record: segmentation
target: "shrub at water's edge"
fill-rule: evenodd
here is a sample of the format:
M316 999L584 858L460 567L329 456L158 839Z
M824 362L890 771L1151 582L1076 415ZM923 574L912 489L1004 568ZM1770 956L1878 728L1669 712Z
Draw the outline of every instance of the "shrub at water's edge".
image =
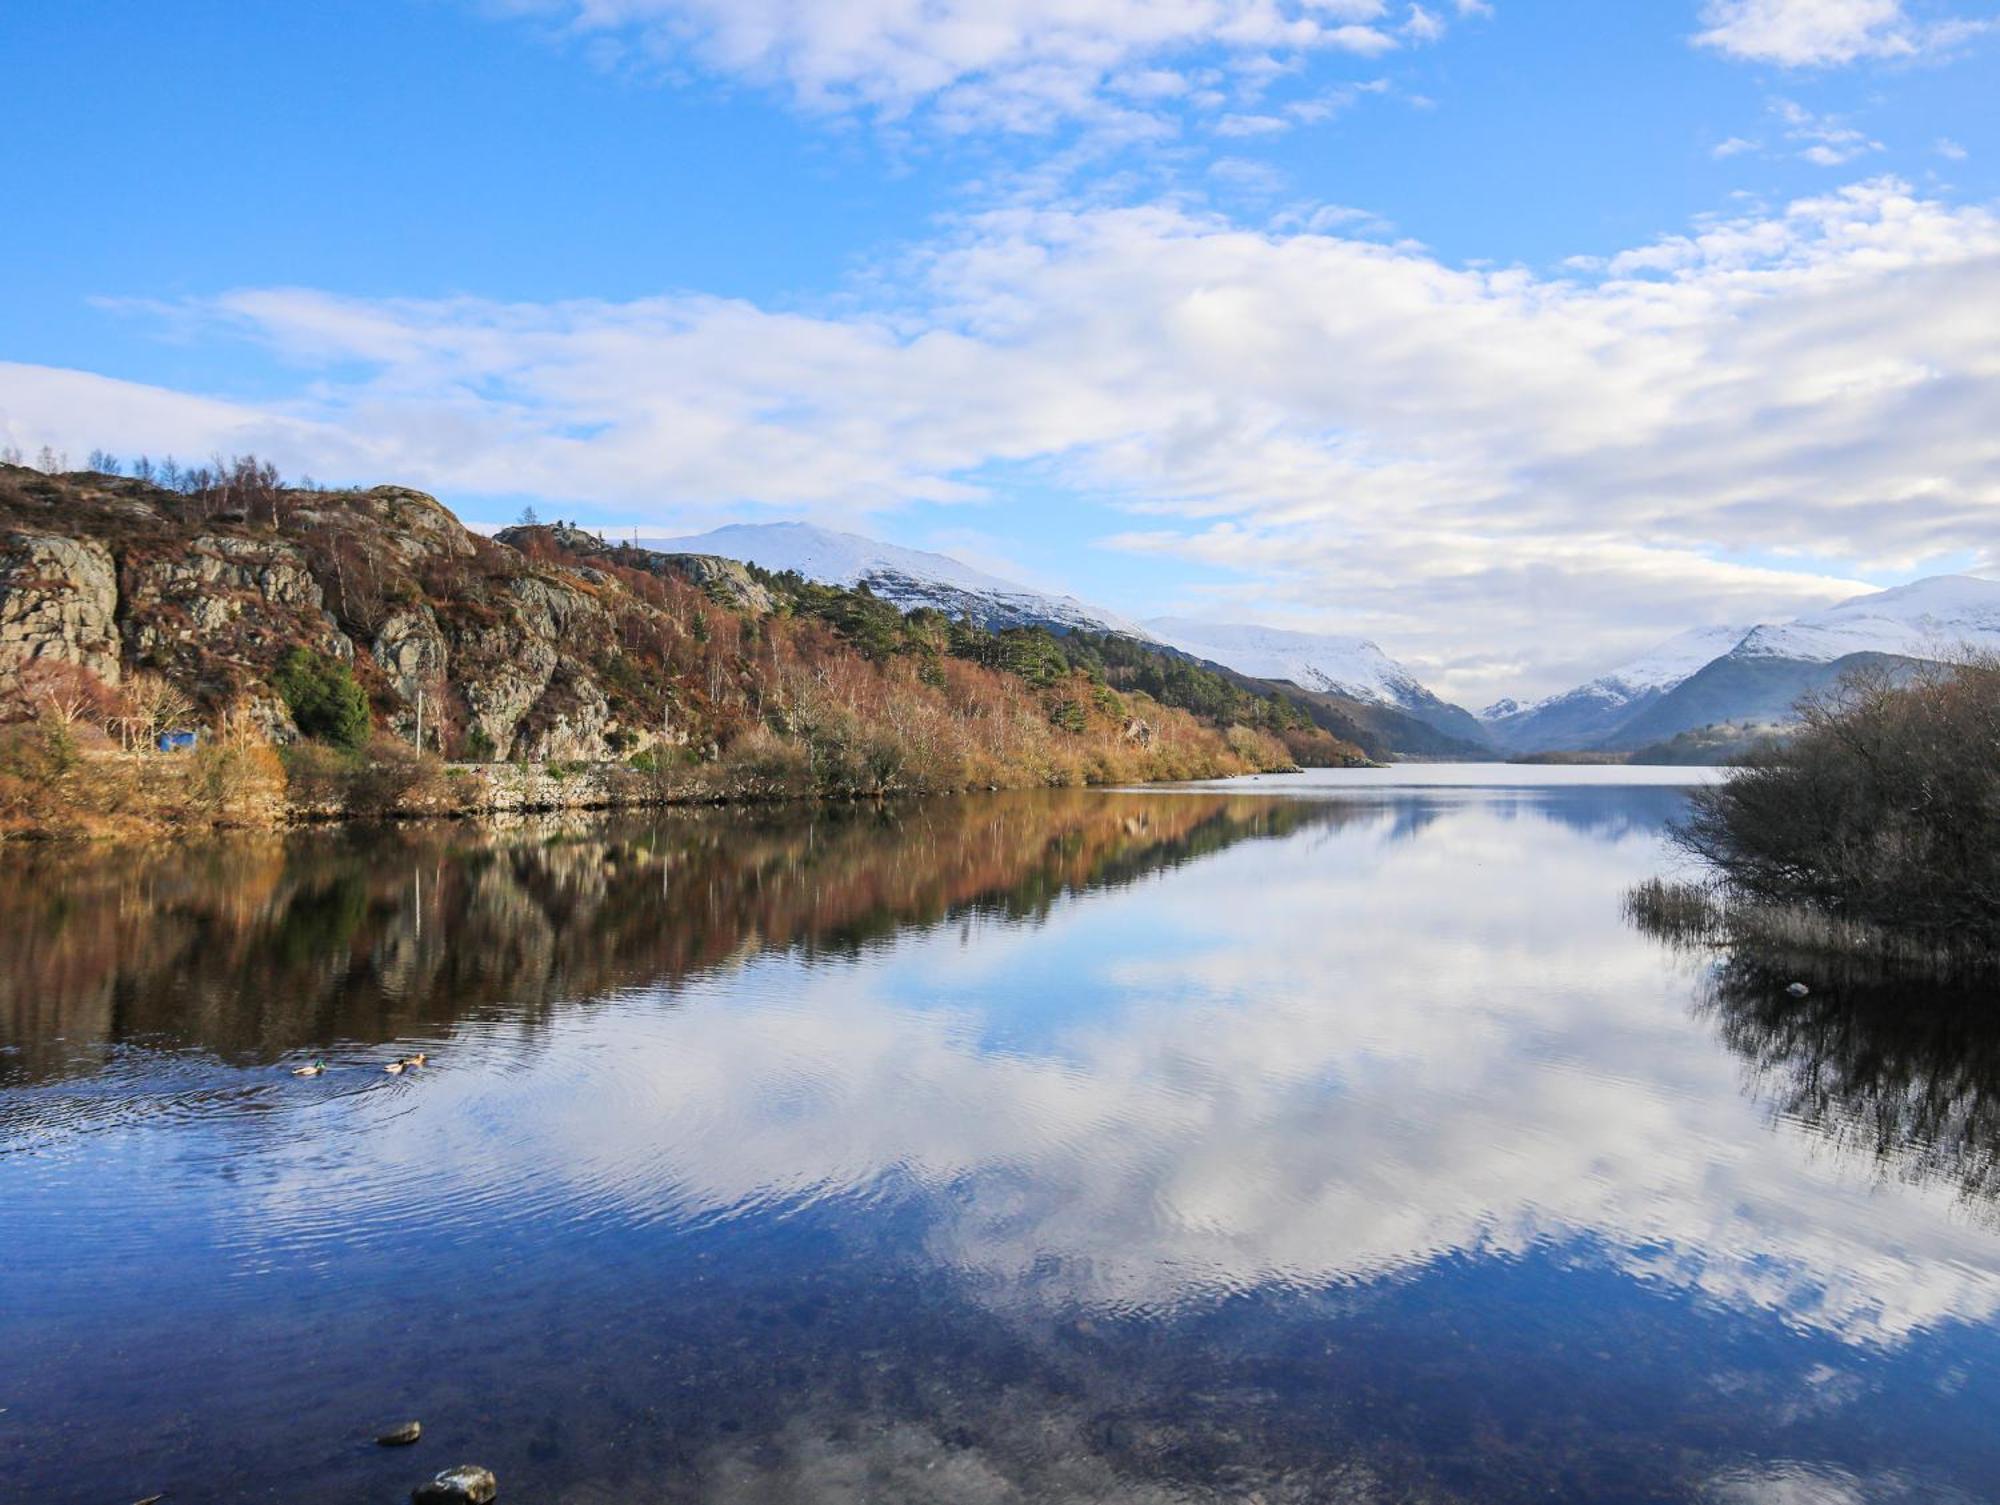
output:
M1865 673L1799 705L1800 727L1787 742L1752 752L1719 785L1697 792L1673 839L1710 870L1704 884L1643 884L1629 899L1633 917L1657 932L1704 943L1751 943L1783 949L1848 951L1942 966L2000 958L2000 662L1985 658L1899 680Z

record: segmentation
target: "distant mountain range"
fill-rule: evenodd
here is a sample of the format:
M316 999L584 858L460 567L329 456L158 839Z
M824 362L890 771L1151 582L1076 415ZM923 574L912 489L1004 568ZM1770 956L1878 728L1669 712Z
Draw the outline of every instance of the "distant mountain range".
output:
M1964 650L2000 651L2000 582L1967 576L1939 576L1852 599L1788 623L1697 628L1669 640L1645 656L1576 688L1523 707L1503 700L1481 715L1488 737L1505 752L1571 749L1632 750L1719 725L1748 729L1784 724L1801 694L1831 685L1852 669L1873 665L1896 669L1949 658Z
M1134 622L1065 595L1052 595L985 573L952 558L805 524L732 525L695 536L641 541L663 552L723 556L829 583L867 588L907 610L928 605L992 628L1043 625L1055 630L1116 633L1163 645L1220 669L1252 687L1287 687L1326 727L1379 753L1482 757L1552 751L1631 751L1716 727L1744 731L1784 724L1799 697L1865 664L1902 668L1972 650L2000 651L2000 582L1969 576L1941 576L1862 596L1783 624L1697 626L1585 684L1525 705L1503 699L1476 715L1437 696L1404 666L1366 639L1167 617Z

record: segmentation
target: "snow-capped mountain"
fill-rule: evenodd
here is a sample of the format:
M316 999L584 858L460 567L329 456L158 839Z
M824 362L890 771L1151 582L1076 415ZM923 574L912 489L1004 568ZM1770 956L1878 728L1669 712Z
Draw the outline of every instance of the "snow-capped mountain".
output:
M1752 727L1784 723L1801 695L1832 684L1852 669L1866 665L1907 666L1913 662L1946 660L1966 651L2000 652L2000 581L1968 576L1942 576L1856 597L1786 623L1698 629L1683 634L1631 664L1525 709L1503 703L1489 708L1485 725L1495 741L1512 750L1640 746L1713 725Z
M1722 625L1691 628L1669 639L1643 655L1582 687L1610 699L1635 700L1650 692L1664 692L1677 686L1718 656L1731 650L1744 636L1746 629L1740 625Z
M1646 653L1578 687L1523 706L1509 699L1486 708L1481 717L1490 736L1504 748L1526 750L1590 746L1739 643L1747 630L1739 625L1696 627L1672 637Z
M1242 624L1219 624L1174 617L1148 618L1143 625L1153 636L1195 657L1222 664L1243 674L1264 679L1291 681L1303 688L1384 704L1410 707L1434 698L1411 673L1372 642L1361 638L1325 635Z
M696 536L640 540L643 546L665 553L707 554L749 562L772 572L793 571L810 581L852 587L865 584L875 594L907 611L927 605L956 617L967 616L991 629L1031 625L1092 632L1113 632L1143 639L1150 635L1135 624L1066 595L1053 595L987 574L946 555L900 547L858 535L801 523L728 525Z
M1849 600L1785 624L1760 626L1744 636L1734 651L1741 655L1828 663L1855 653L1878 653L1918 659L1947 659L1964 649L2000 650L2000 581L1956 575L1934 577Z
M1153 636L1189 655L1221 665L1257 679L1289 682L1309 691L1388 708L1408 714L1439 731L1475 745L1485 741L1479 725L1470 713L1437 697L1408 670L1371 641L1357 637L1316 634L1247 624L1223 624L1160 616L1142 624Z

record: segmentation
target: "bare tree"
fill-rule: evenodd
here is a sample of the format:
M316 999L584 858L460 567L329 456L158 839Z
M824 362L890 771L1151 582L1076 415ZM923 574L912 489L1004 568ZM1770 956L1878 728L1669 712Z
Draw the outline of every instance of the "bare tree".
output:
M79 665L56 660L40 659L25 665L15 678L16 692L24 706L33 717L68 730L83 725L108 726L117 708L116 694L95 673Z
M0 463L12 466L19 466L23 464L24 456L20 448L16 445L10 443L0 448Z
M102 449L93 449L87 458L86 467L91 472L115 476L122 474L123 466L118 457Z
M127 717L141 745L151 746L161 734L178 729L193 711L192 699L160 674L140 671L126 683L124 697L128 708Z
M275 527L278 521L278 505L282 487L282 479L275 465L249 454L235 457L229 462L225 485L230 501L250 519L261 515Z

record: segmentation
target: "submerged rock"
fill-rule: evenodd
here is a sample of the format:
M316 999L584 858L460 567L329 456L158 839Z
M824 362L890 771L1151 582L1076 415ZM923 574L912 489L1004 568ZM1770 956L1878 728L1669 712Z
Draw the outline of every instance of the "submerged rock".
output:
M394 1428L378 1436L376 1440L380 1446L403 1446L416 1443L421 1437L421 1424L416 1421L411 1421Z
M1786 991L1791 997L1800 998L1808 996L1810 989L1805 983L1796 981L1788 985Z
M467 1464L439 1472L431 1481L416 1488L411 1495L413 1505L488 1505L497 1498L497 1482L492 1472L482 1467Z

